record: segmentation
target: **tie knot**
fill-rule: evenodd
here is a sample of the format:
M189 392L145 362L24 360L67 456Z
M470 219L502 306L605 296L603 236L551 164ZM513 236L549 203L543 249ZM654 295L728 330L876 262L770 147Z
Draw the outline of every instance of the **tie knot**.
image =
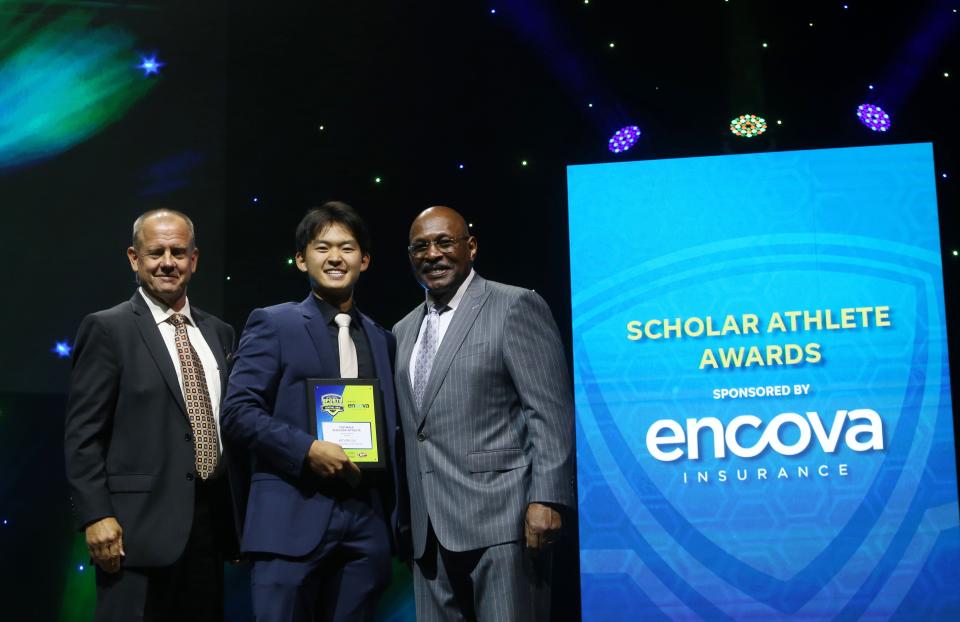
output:
M168 321L176 327L180 327L186 325L186 321L185 316L179 313L175 313L168 317Z
M345 313L340 313L335 316L334 320L337 325L342 328L345 327L349 327L352 319L350 315Z
M436 304L430 306L430 313L437 314L435 315L440 315L451 308L447 305L442 305Z

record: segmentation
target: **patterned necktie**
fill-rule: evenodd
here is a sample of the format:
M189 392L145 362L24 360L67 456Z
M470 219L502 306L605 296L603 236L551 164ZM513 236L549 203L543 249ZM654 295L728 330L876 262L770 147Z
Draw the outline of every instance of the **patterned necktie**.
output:
M343 378L358 378L358 364L356 347L350 334L349 328L351 321L351 315L344 313L340 313L335 316L334 320L339 328L338 337L338 346L340 362L340 376Z
M415 362L413 394L417 409L421 407L425 390L439 343L439 317L441 313L450 308L445 306L441 308L432 304L427 314L420 345Z
M203 367L199 357L189 340L185 317L176 312L167 320L175 326L175 342L180 362L183 380L183 389L186 407L193 432L195 447L195 465L200 478L205 480L215 471L218 460L219 446L211 402Z

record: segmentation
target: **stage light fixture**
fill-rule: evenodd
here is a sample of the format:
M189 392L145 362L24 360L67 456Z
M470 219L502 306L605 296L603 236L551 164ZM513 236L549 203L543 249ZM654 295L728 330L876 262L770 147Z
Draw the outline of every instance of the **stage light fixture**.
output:
M767 124L764 118L758 116L753 114L745 114L733 119L730 123L730 131L735 135L739 137L751 138L763 133L767 130Z
M626 126L616 131L608 141L608 149L614 153L621 153L626 151L632 147L637 141L641 133L639 127L635 125Z
M857 107L857 116L861 123L873 131L885 132L889 130L891 126L891 120L889 115L880 107L872 104L863 104Z
M72 352L72 348L67 341L57 341L51 351L56 354L60 358L68 358Z

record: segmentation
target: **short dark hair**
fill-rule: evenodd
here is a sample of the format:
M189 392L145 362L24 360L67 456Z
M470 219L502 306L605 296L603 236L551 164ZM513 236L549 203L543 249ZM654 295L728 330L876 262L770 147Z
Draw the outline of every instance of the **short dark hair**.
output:
M307 247L320 231L332 224L339 224L349 229L357 240L362 254L370 254L371 240L367 226L356 210L346 203L339 201L328 201L317 207L313 207L308 210L296 228L295 239L297 253L305 253Z

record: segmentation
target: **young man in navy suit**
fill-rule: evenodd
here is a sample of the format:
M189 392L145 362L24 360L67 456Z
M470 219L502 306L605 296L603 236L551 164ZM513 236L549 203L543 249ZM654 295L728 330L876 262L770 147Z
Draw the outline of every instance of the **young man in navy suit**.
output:
M396 453L398 431L392 368L396 342L391 334L358 311L354 303L354 286L370 262L370 239L366 225L348 204L330 202L308 211L296 229L296 266L309 277L311 291L303 301L253 310L242 335L228 386L221 422L225 438L247 449L254 460L240 548L253 559L252 580L253 609L258 621L323 620L372 620L376 603L390 582L390 556L397 543L399 489ZM339 445L319 439L311 430L306 379L352 377L379 379L382 395L384 437L389 457L385 470L362 472ZM353 342L347 359L342 358L343 339Z

